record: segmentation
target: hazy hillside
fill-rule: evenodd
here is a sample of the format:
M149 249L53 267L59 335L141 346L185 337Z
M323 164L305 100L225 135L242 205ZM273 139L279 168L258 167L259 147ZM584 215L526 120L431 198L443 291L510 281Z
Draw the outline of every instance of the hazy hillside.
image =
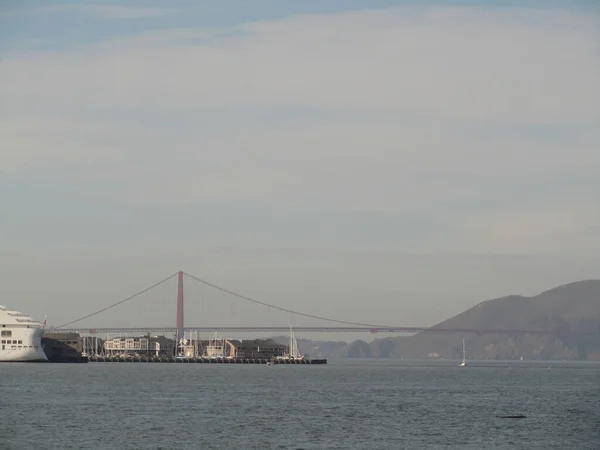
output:
M432 327L432 330L458 329L489 330L554 330L549 334L513 333L476 333L427 331L408 337L378 339L370 343L359 341L348 344L343 342L315 343L305 340L299 343L301 350L314 355L319 352L326 357L341 356L358 357L405 358L459 358L461 354L461 341L464 336L469 357L483 359L587 359L600 359L600 280L587 280L557 287L533 297L513 295L482 302L470 309ZM595 333L586 335L576 334L582 332Z
M526 297L513 295L483 302L456 316L436 325L432 329L518 330L561 330L561 332L548 334L494 333L425 332L409 337L377 340L368 344L369 354L365 355L364 345L354 342L349 351L349 356L362 356L408 358L436 357L445 358L458 358L461 353L461 339L465 337L469 356L474 358L515 359L522 357L529 359L600 359L600 280L587 280L557 287L533 297ZM595 336L572 335L584 331L597 332Z

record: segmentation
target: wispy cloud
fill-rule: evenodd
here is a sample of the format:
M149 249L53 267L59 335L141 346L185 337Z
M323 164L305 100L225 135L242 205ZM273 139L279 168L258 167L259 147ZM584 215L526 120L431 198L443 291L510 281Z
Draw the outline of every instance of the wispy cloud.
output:
M401 229L402 218L416 215L435 224L437 232L418 225L410 236L414 248L429 247L434 233L436 246L447 250L518 251L524 248L556 251L557 236L571 236L584 249L576 233L600 220L598 182L588 189L569 182L600 163L600 101L597 15L553 10L442 8L396 8L388 10L305 16L220 29L177 29L116 38L68 52L25 54L0 61L1 132L6 146L0 158L0 170L13 176L59 181L81 191L131 205L191 205L201 202L250 202L282 215L319 214L325 211L372 216L347 235L350 242L373 232L393 241L400 230L377 228L387 220ZM552 174L562 174L562 191L552 180ZM563 211L570 220L556 220Z
M116 20L123 19L157 18L176 13L177 9L167 8L134 7L118 5L92 4L57 4L33 8L24 8L5 11L2 15L10 15L47 14L70 12L88 15L98 19Z

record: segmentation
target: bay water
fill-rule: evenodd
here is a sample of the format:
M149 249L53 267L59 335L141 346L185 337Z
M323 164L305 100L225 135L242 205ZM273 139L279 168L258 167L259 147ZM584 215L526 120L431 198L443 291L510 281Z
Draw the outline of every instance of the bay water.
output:
M463 369L454 361L347 360L332 360L324 366L116 363L61 364L0 364L0 450L41 449L151 449L155 450L206 449L501 449L543 449L600 450L600 364L589 362L473 362ZM524 419L505 419L497 416L525 414Z

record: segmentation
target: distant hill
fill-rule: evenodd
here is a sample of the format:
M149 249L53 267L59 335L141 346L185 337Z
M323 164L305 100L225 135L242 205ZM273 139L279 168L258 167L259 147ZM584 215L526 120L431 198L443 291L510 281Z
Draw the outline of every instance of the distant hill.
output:
M313 341L309 339L303 339L297 338L299 351L312 358L335 358L348 357L350 345L348 342L340 341ZM289 340L289 336L276 336L271 338L282 345L288 345Z
M485 301L449 319L434 326L428 331L405 337L378 339L372 342L356 341L350 344L342 343L315 344L308 341L298 343L301 350L312 353L317 346L325 357L337 356L383 358L438 358L457 359L461 357L462 337L466 342L468 358L481 359L531 359L550 360L554 359L583 360L600 360L600 280L586 280L556 287L533 297L514 295ZM487 333L486 330L531 330L552 331L547 333ZM483 333L432 331L445 329L482 330Z

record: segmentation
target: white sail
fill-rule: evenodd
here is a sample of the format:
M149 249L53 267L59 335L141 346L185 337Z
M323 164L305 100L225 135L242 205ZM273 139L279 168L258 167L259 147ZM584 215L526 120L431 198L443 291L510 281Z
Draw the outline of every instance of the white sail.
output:
M466 352L465 341L463 337L462 342L462 347L463 355L462 360L460 366L463 367L467 365L466 360Z

